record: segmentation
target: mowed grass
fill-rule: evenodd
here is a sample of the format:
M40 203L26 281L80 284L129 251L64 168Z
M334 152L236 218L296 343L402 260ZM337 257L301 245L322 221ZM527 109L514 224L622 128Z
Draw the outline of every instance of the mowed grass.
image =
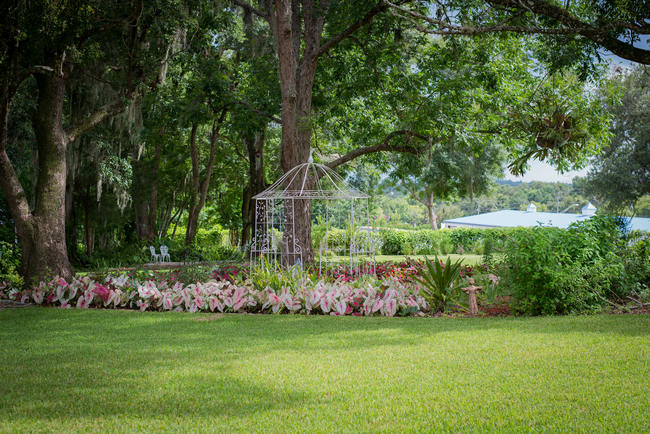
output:
M0 431L262 431L283 432L306 431L555 431L641 432L650 430L650 316L634 315L487 319L326 317L316 316L227 315L215 318L205 314L28 308L0 311Z

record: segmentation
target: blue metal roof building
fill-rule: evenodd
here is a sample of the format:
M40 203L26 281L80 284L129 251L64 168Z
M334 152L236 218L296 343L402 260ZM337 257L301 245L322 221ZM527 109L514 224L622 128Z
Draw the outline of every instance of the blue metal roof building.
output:
M573 223L586 220L595 214L596 209L590 202L583 207L580 214L537 212L535 205L531 203L528 207L526 211L510 210L505 210L469 216L446 220L443 223L443 227L447 228L466 227L483 228L504 227L532 227L540 225L562 228L566 228ZM630 220L629 225L631 230L640 230L650 232L650 218L643 218L635 217Z

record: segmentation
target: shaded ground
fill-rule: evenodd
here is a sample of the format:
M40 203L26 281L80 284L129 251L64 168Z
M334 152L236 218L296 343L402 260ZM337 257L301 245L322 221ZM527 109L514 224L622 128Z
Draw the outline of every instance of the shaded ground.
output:
M371 318L279 315L223 315L31 308L0 310L0 431L69 431L73 430L150 431L440 431L649 431L647 413L650 403L650 315L601 315L570 317L512 318Z

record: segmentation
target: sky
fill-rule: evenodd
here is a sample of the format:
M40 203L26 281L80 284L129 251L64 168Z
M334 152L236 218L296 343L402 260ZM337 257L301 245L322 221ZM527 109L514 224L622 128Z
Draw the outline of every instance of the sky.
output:
M530 169L522 176L515 176L507 172L505 179L515 181L529 182L533 181L556 182L571 183L573 178L576 176L585 176L588 170L588 168L578 171L573 171L562 174L556 171L553 167L546 163L537 160L533 160L530 165Z

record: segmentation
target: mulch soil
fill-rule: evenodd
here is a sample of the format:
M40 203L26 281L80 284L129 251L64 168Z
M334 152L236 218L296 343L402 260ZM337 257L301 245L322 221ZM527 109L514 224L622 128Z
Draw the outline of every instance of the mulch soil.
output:
M506 304L492 304L494 305L483 306L479 306L479 316L484 317L493 317L510 316L512 312L511 311L510 305Z

